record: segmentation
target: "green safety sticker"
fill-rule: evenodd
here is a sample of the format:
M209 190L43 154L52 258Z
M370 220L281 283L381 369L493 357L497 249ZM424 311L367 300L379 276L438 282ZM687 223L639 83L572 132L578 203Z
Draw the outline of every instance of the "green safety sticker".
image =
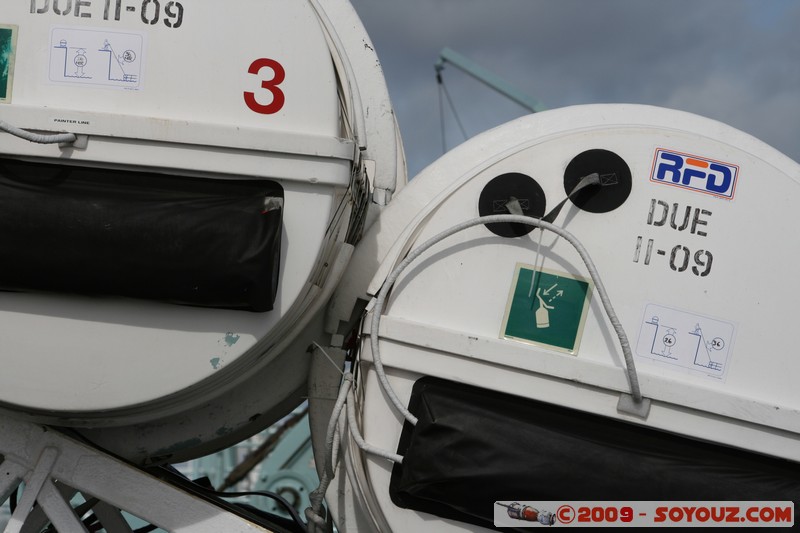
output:
M577 352L588 310L593 287L591 280L561 272L557 272L517 263L503 323L501 337L533 343L573 354Z
M11 93L13 82L14 64L16 47L17 31L17 26L0 24L0 103L9 103L11 99Z

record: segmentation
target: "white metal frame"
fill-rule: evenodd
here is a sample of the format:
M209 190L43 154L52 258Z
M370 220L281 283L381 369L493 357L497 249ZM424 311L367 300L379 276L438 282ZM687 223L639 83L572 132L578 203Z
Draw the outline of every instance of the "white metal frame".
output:
M120 511L125 511L171 532L191 531L197 533L216 533L263 532L267 530L213 504L170 485L130 465L46 427L0 416L0 433L5 437L0 442L0 454L4 459L0 464L0 501L4 501L24 482L24 490L4 533L26 533L38 531L51 522L60 533L88 532L68 501L78 492L101 500L92 509L108 533L131 533L131 529Z

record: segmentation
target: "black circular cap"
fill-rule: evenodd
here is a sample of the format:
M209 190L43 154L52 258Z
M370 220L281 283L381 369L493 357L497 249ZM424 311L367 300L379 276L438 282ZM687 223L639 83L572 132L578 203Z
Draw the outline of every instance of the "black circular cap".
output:
M538 218L542 217L545 213L546 201L542 187L531 177L521 173L507 173L498 176L489 181L481 192L478 205L480 216L504 214L512 214L509 205L518 206L521 210L523 215ZM502 237L519 237L530 233L535 227L529 225L513 223L495 223L485 225L492 233Z
M578 207L583 210L594 213L604 213L612 211L624 203L630 194L632 185L631 171L625 161L618 155L613 152L602 149L592 149L581 153L572 159L565 170L564 181L564 191L569 196L583 177L595 173L599 174L600 184L588 186L571 196L570 200Z

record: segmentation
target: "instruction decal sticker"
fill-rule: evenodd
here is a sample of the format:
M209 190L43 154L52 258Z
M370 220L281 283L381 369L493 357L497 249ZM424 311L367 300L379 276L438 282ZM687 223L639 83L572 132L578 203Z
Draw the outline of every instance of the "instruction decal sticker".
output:
M49 75L49 79L53 82L136 90L141 87L145 38L144 34L139 33L67 28L54 28L51 33Z
M16 45L18 27L13 25L6 25L0 24L0 103L10 103L13 81Z
M724 379L728 368L735 332L735 326L729 322L685 311L678 310L653 304L647 304L636 348L636 354L641 357L680 368L690 372L718 379Z
M568 353L575 354L579 346L593 288L591 280L561 272L557 272L517 263L500 337L537 344Z

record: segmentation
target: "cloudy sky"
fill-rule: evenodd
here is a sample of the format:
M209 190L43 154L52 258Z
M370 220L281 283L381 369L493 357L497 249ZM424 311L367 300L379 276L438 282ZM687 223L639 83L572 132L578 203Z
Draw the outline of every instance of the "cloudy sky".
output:
M757 137L800 162L800 0L351 0L363 21L381 59L404 140L411 177L442 154L439 96L433 67L442 48L448 46L553 108L585 103L626 102L656 105L689 111L725 122ZM442 74L459 117L469 136L527 113L524 109L451 66ZM445 110L447 147L451 148L464 139L451 111Z

